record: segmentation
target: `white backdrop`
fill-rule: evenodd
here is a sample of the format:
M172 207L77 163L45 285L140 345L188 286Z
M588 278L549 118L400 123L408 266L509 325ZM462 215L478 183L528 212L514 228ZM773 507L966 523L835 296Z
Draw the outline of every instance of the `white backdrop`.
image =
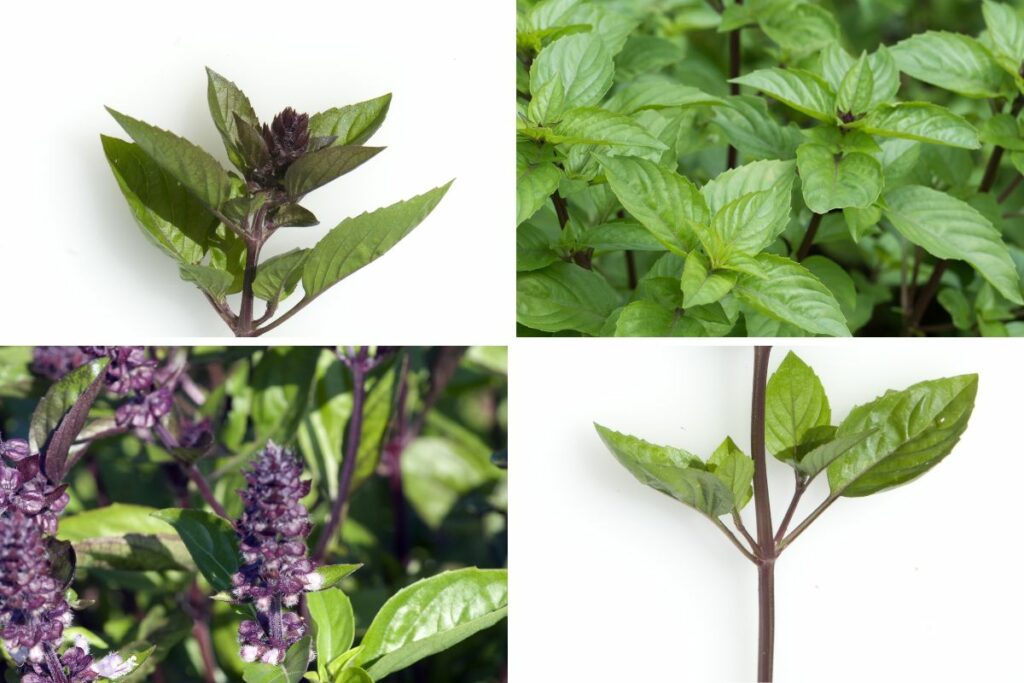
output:
M511 357L511 481L512 681L753 681L756 675L756 571L710 522L696 512L638 483L606 450L592 428L592 420L657 443L679 446L706 457L728 433L748 452L752 352L749 347L683 346L674 342L521 340ZM855 343L831 341L794 350L818 372L830 397L835 423L853 406L923 379L977 371L981 377L976 408L961 442L947 459L914 483L870 497L839 500L785 552L777 564L776 681L990 681L1019 677L1020 615L1022 608L1020 483L1024 475L1020 430L1024 357L1019 344L942 341L859 340ZM774 459L769 466L775 525L790 501L793 475ZM828 483L816 480L794 520L798 522L824 498ZM777 346L772 353L772 372L790 348ZM744 512L748 528L754 529L752 504Z
M306 203L322 222L317 228L294 228L275 236L265 257L299 246L309 246L344 218L418 194L457 177L455 185L430 218L383 258L346 280L273 333L275 337L375 343L502 343L514 333L514 190L510 58L515 8L511 2L381 0L357 2L315 0L300 3L183 1L169 4L101 0L87 3L11 3L0 53L5 64L5 103L0 111L5 153L0 175L5 197L0 246L6 290L2 308L8 343L144 339L150 336L224 335L229 332L193 285L179 280L175 263L146 241L136 227L101 151L99 133L124 136L103 105L188 137L227 162L216 130L206 111L206 64L242 86L264 121L287 105L310 113L394 92L390 115L371 143L389 147L370 163L311 195Z

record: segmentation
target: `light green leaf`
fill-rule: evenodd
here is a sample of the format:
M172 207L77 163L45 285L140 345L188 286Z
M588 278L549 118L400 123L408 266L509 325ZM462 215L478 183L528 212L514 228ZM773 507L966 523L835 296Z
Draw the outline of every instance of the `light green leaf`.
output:
M226 172L210 154L192 143L174 134L130 117L108 108L108 111L128 134L149 157L206 205L216 209L230 196L230 181Z
M209 240L218 223L217 219L180 183L157 164L135 144L101 135L104 152L116 179L143 234L166 253L181 262L195 264L201 260L206 251Z
M857 306L857 293L855 283L845 268L828 258L820 255L812 255L800 262L831 291L840 305L844 314L848 319Z
M761 91L784 104L813 118L830 123L835 117L834 104L835 96L825 81L813 73L797 69L770 68L755 71L730 80L731 83L738 83Z
M460 499L498 477L499 472L490 461L490 450L471 447L447 438L435 436L425 436L417 439L410 444L403 453L401 463L405 494L410 503L429 528L438 531L453 508Z
M237 117L254 128L259 125L257 116L247 96L234 83L207 67L208 83L208 103L212 119L221 135L232 162L241 168L239 151L239 133L236 122Z
M280 443L290 442L299 426L307 406L320 353L320 348L307 346L276 346L266 350L253 369L250 384L255 391L252 404L252 418L257 440L261 442L272 439Z
M806 477L812 478L828 467L831 463L851 449L857 446L874 433L873 428L865 431L844 435L829 441L814 448L801 458L794 465L797 471Z
M693 250L687 255L681 282L681 287L683 294L683 307L687 308L716 302L720 300L730 292L735 284L737 277L736 273L728 271L710 271L706 257L697 250Z
M517 279L517 319L522 324L541 331L554 332L573 330L592 335L598 334L605 320L620 303L620 296L599 273L569 263L559 262L540 270L520 274Z
M794 352L789 352L769 380L766 389L766 406L765 436L767 449L781 460L794 460L797 447L804 443L810 430L830 424L831 411L828 399L820 380L811 367L804 363Z
M877 51L867 56L867 63L872 75L873 87L869 102L864 111L870 110L879 104L887 102L894 98L900 86L899 71L890 51L883 44ZM836 41L821 51L820 67L824 77L834 91L838 92L844 79L856 62Z
M836 109L841 112L860 114L868 110L871 106L874 89L873 74L865 53L857 60L844 77L837 92L836 99Z
M632 82L615 92L602 106L607 110L626 115L643 110L718 104L723 103L722 99L706 93L695 87L681 84L669 78L658 76L649 76Z
M303 265L309 254L309 249L294 249L271 258L260 264L253 282L253 292L256 297L265 301L278 301L290 296L301 279Z
M787 179L792 182L795 166L795 161L763 160L752 162L721 173L702 187L700 191L712 216L726 205L747 194L773 188L781 181Z
M824 214L834 209L851 207L867 208L877 200L883 185L883 174L881 164L869 155L857 152L835 154L825 145L808 142L797 148L797 161L805 203L815 213Z
M762 97L736 96L723 100L723 105L714 107L714 123L720 128L731 145L737 148L748 159L787 159L792 158L801 139L799 131L792 125L781 126L768 112L766 102Z
M333 565L324 565L317 567L316 572L323 578L323 583L320 590L325 590L338 586L346 578L359 569L363 567L363 564L335 564Z
M302 680L308 667L311 647L311 638L308 634L290 648L283 662L277 665L258 663L246 664L243 670L243 678L246 683L297 683Z
M998 146L1011 151L1024 151L1024 139L1022 139L1017 119L1010 114L998 114L984 121L979 131L979 137L981 142Z
M348 173L372 158L385 148L378 147L346 146L331 146L303 155L289 165L285 173L284 188L290 197L298 198Z
M1015 8L1008 4L994 2L990 0L984 0L982 10L988 32L988 37L998 62L1011 74L1019 75L1020 66L1024 58L1024 22Z
M391 420L392 409L395 404L395 396L397 365L393 364L367 387L359 446L356 457L356 465L352 485L353 489L358 486L376 471L383 446L383 441ZM342 453L347 451L348 427L345 428Z
M737 513L743 509L753 496L752 483L754 471L754 461L736 445L731 438L727 437L711 456L708 460L708 466L714 466L712 473L730 489L735 503L734 509Z
M600 157L598 161L606 176L611 190L630 214L648 229L655 238L671 251L683 256L697 244L695 227L706 223L709 218L708 210L698 190L689 180L666 168L647 160L623 157Z
M885 217L906 238L938 258L964 260L971 264L990 284L1009 300L1018 304L1024 304L1020 289L1020 281L1015 264L999 232L981 213L965 202L940 191L922 186L904 186L893 190L885 195Z
M977 375L973 374L921 382L901 391L890 391L871 402L854 408L839 427L837 438L874 429L870 436L831 463L827 470L832 495L865 496L911 481L921 475L948 455L966 428L973 409L978 383Z
M307 606L314 625L317 662L317 669L322 681L330 681L335 680L330 676L335 672L329 672L329 664L351 647L355 636L355 621L350 599L338 588L331 588L306 595Z
M531 94L536 96L541 88L550 87L550 83L557 82L564 94L562 109L597 105L613 83L614 66L612 56L599 36L592 33L582 33L561 38L541 51L531 66L530 75ZM555 120L559 111L548 111L549 118L544 120Z
M216 591L228 591L231 586L231 575L238 571L239 563L238 542L232 525L226 520L214 514L199 510L175 508L154 511L153 516L171 525L178 533L192 557L197 567L204 577Z
M726 204L715 213L710 223L710 233L705 236L705 244L712 264L719 265L727 260L729 255L735 253L754 255L772 243L785 228L790 216L793 175L787 174L767 189L745 194Z
M532 217L545 203L558 187L562 175L559 169L551 162L544 162L534 166L521 156L517 156L517 226Z
M938 105L921 102L908 102L891 105L883 105L868 114L861 129L869 133L882 136L901 138L970 149L980 148L977 131L963 118Z
M183 263L178 266L181 279L194 284L216 301L223 301L228 293L230 293L234 279L231 273L213 266L197 265Z
M115 503L107 506L63 516L56 538L73 543L78 567L132 571L155 571L176 570L195 571L196 567L180 536L152 515L157 509L143 506Z
M523 272L540 269L559 261L561 257L558 248L560 236L557 226L549 225L538 225L531 222L526 222L517 227L516 236L517 260L516 264L517 272ZM658 244L659 250L662 245Z
M451 186L451 182L416 197L342 221L314 246L303 268L302 282L306 298L311 299L382 255L423 221L437 205Z
M378 612L363 638L355 663L366 669L372 678L379 679L431 655L449 648L476 633L497 623L506 616L508 607L507 570L467 568L443 573L416 582L393 595Z
M625 220L617 220L587 229L580 240L583 245L592 248L597 252L617 251L622 250L647 251L663 251L665 247L643 226L636 222Z
M762 253L756 259L765 272L765 277L745 276L740 278L734 290L741 300L766 316L791 324L811 333L832 336L849 336L849 330L839 305L832 293L809 271L798 263L783 257Z
M337 146L354 145L362 145L380 128L388 112L393 95L389 93L376 98L338 108L334 108L312 115L309 120L309 129L311 137L323 137L332 136L336 138L332 144Z
M966 35L941 31L929 31L911 36L891 48L892 55L900 70L914 78L968 97L987 98L998 96L1003 88L1005 76L989 51L976 40Z
M839 26L832 14L825 8L815 4L804 2L796 4L786 2L769 5L767 10L761 10L758 14L758 23L766 35L781 48L792 55L799 56L811 54L839 40Z
M649 159L653 161L658 160L667 147L659 140L628 116L615 114L596 107L587 107L568 110L554 129L556 134L571 139L573 144L600 146L602 152L612 155L621 154Z
M615 323L615 337L671 337L708 336L701 325L696 321L683 315L683 311L651 300L638 300L630 303L621 310Z
M595 423L595 427L602 440L619 462L641 482L695 509L709 517L715 518L730 512L734 506L733 496L729 487L713 474L705 470L703 462L696 456L680 449L655 445L638 438L611 430Z

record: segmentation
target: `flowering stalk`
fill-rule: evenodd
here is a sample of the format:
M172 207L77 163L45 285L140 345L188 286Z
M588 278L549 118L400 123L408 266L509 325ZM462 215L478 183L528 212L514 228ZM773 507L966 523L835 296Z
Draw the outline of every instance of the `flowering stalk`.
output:
M310 492L310 481L301 479L302 465L292 452L269 442L255 464L245 475L247 488L239 492L245 504L244 515L235 523L243 564L232 577L233 595L237 601L254 604L257 619L241 622L238 635L241 658L247 662L260 661L276 665L283 661L288 649L307 632L307 624L302 616L286 609L297 607L303 591L320 589L323 580L315 570L315 563L308 558L305 540L311 528L308 512L300 501Z

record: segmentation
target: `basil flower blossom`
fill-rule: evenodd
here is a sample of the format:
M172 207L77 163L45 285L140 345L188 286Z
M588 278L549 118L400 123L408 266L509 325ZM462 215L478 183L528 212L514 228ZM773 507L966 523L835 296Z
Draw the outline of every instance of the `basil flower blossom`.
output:
M253 603L258 618L241 623L238 634L242 660L277 664L284 660L287 649L306 634L307 626L301 615L284 609L297 606L302 593L322 587L322 578L315 570L315 565L307 556L306 540L311 528L308 512L300 501L310 491L310 481L301 479L302 465L292 452L269 442L245 477L248 486L239 493L245 505L243 516L235 523L243 564L232 578L232 594L237 601Z
M31 453L27 442L20 439L4 440L0 439L0 515L20 514L39 527L42 532L55 535L59 515L69 503L66 485L53 485L41 470L40 455Z

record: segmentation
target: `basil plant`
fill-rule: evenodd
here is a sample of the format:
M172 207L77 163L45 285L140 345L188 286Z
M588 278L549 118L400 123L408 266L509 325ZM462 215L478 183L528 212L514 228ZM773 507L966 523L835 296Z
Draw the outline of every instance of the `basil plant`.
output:
M209 110L235 171L228 171L207 151L172 133L109 108L109 112L133 142L101 135L104 152L135 220L145 236L177 262L181 278L196 285L235 336L257 336L276 328L334 285L384 254L426 218L449 189L451 182L404 201L341 221L312 247L295 249L261 260L261 253L268 240L281 228L313 228L320 220L300 203L311 192L356 169L384 149L364 145L383 123L391 102L391 94L307 116L288 107L262 125L247 97L233 82L207 68ZM277 318L278 305L294 293L301 282L303 297ZM237 313L228 303L228 295L240 294ZM262 310L255 308L255 300L262 301Z
M996 2L960 5L952 19L957 27L978 26L975 34L930 30L907 36L907 22L884 2L867 2L877 20L868 30L861 12L844 12L841 22L824 4L803 0L770 0L658 3L586 0L520 0L517 29L517 254L519 333L605 336L1024 335L1020 265L1024 265L1019 186L1024 165L1024 22L1018 9ZM919 23L934 23L925 3L903 3ZM904 36L888 45L878 43L878 36Z
M599 436L618 461L640 481L705 515L757 569L759 593L758 681L772 681L774 654L774 573L776 560L822 513L839 500L866 497L914 481L948 456L966 429L975 404L979 377L973 374L924 381L901 390L889 390L877 398L852 409L841 421L834 418L824 387L815 372L795 354L789 353L768 380L769 347L755 348L750 456L728 436L707 459L677 447L656 445L596 424ZM791 500L778 526L773 525L766 468L768 452L793 472L794 484ZM828 481L829 493L800 523L792 524L808 486L820 476ZM751 534L742 518L742 511L752 501L757 525ZM895 611L888 618L899 619Z

